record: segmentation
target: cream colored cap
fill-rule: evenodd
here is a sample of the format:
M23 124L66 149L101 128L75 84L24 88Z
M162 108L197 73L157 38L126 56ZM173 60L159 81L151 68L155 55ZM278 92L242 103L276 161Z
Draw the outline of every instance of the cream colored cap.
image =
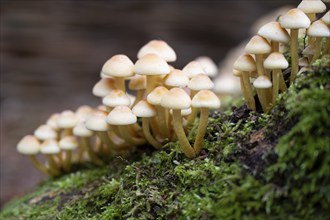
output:
M168 92L168 89L162 86L159 86L152 90L152 91L149 95L148 93L147 100L148 102L153 105L159 105L161 104L161 100L164 95Z
M320 19L328 25L330 25L330 11L329 11Z
M38 139L43 141L49 139L55 139L57 136L57 132L54 130L53 130L51 126L47 125L40 125L34 132L35 137L39 138Z
M209 90L213 89L214 85L214 84L210 78L207 75L203 74L200 74L193 76L190 80L188 84L189 89L197 91L202 90Z
M74 136L66 136L62 138L59 142L59 147L63 150L76 150L74 149L78 148L78 141L76 137Z
M188 109L182 109L181 112L181 116L187 116L191 114L192 113L192 109L190 108L186 108ZM173 110L171 108L170 110L170 114L172 115L173 114Z
M93 112L93 110L90 106L84 105L82 106L81 106L77 109L75 114L79 122L81 122L85 121L88 116Z
M145 75L159 75L168 74L170 71L170 69L166 61L159 56L155 54L148 54L144 56L137 61L134 66L134 71L136 74Z
M57 125L57 121L60 115L59 113L56 113L52 115L51 116L47 121L46 124L52 127L52 129L57 131L59 128Z
M93 95L94 95L98 97L102 97L106 96L109 92L115 89L115 80L112 78L103 78L95 84L92 91Z
M169 46L165 41L159 40L152 40L149 42L140 49L137 56L138 58L139 59L148 54L156 54L168 62L172 62L176 61L176 54L172 47Z
M258 89L263 89L270 88L272 87L272 83L267 76L262 75L260 76L253 82L253 86Z
M264 67L268 69L284 69L288 68L288 64L289 65L283 54L282 54L278 52L273 52L268 56L264 62Z
M89 137L93 136L93 132L91 130L87 129L85 123L83 122L81 122L77 124L73 129L73 133L75 136L82 137Z
M108 131L110 128L109 123L108 125L106 121L107 115L108 113L104 111L98 110L99 111L95 111L92 115L91 113L90 117L86 120L85 125L88 130L95 131Z
M174 109L176 110L181 109L185 109L190 108L191 104L191 100L189 96L183 89L179 88L173 88L170 90L162 97L161 102L161 106L165 108Z
M192 102L192 107L197 108L208 108L215 109L220 108L221 103L220 102L219 98L211 91L207 90L201 90L193 97Z
M314 37L330 37L330 31L326 23L321 20L316 20L318 21L313 22L310 27L309 27L307 31L307 35Z
M133 62L125 55L119 54L120 55L115 55L108 60L103 66L102 69L102 73L108 76L117 77L129 77L134 75L134 74L133 70L134 66Z
M245 48L245 50L247 53L254 54L263 54L270 53L272 50L270 45L266 39L260 36L256 35L255 36L251 38L249 42L247 44Z
M240 80L232 75L233 74L224 74L219 77L218 77L215 82L215 86L214 90L216 93L223 94L240 94L241 90L240 89Z
M288 11L287 14L284 15L279 18L279 21L282 27L288 29L304 29L308 28L310 24L310 20L304 12L299 9L295 8Z
M179 87L184 87L188 85L189 79L187 75L180 70L176 69L175 69L171 71L170 74L167 75L164 83L168 86Z
M250 55L244 54L246 55L241 55L235 62L233 66L234 69L245 72L251 72L256 71L256 65L255 61L251 55Z
M57 123L58 127L63 129L68 128L73 128L78 122L78 120L76 116L75 117L75 113L70 110L65 110L67 111L63 111L57 121Z
M258 32L258 36L259 35L270 40L283 43L289 43L290 39L290 36L287 31L283 28L281 26L279 22L269 22L261 27Z
M44 141L41 145L40 152L43 154L56 154L60 153L60 148L57 141L53 139L51 139Z
M26 135L21 139L17 145L17 151L22 154L31 155L35 155L39 153L40 149L40 144L36 137L32 135Z
M196 61L192 61L188 63L182 70L189 78L191 78L195 75L200 74L206 74L201 64L199 63L201 62Z
M137 118L136 115L134 115L129 107L125 106L117 106L108 114L107 119L106 119L108 124L113 125L128 125L133 124L137 122Z
M150 104L146 101L145 100L141 100L133 107L132 111L137 117L141 117L148 118L156 116L156 111L155 107Z
M102 103L106 106L110 107L114 107L122 105L123 106L129 106L131 103L130 99L126 93L121 90L112 90L109 94L102 99Z
M320 0L302 0L300 4L299 4L297 8L301 10L305 13L307 14L312 13L321 13L325 11L326 9L326 5Z
M200 56L202 57L197 57L195 60L199 62L203 68L206 74L211 77L215 77L218 73L218 68L217 66L211 58L206 56Z
M303 55L308 55L306 56L310 55L314 55L316 51L316 48L314 44L311 44L307 46L302 52Z
M144 75L136 75L132 77L131 77L128 85L130 90L142 90L146 89L146 76Z

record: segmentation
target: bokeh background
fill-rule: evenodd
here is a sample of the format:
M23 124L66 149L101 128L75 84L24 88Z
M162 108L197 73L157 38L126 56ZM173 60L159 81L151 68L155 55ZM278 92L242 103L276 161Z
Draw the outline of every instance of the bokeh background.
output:
M0 46L1 72L1 125L0 192L1 206L13 196L18 196L31 189L38 183L45 178L33 168L28 159L16 153L16 144L23 135L30 134L53 113L68 109L75 110L79 105L88 104L94 106L99 104L100 100L92 96L91 91L94 84L99 78L99 73L103 63L114 54L122 53L127 54L134 62L139 48L152 39L161 39L166 41L177 51L178 61L173 65L179 68L200 55L207 55L217 62L221 61L229 50L243 40L250 36L250 26L260 17L279 7L287 5L298 5L299 1L288 0L182 1L105 1L95 0L85 1L63 0L0 0L1 8L0 18L1 38Z

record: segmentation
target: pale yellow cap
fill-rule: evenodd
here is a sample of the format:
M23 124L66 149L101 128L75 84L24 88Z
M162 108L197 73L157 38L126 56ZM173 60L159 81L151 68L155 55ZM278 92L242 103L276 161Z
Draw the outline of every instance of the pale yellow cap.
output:
M110 128L109 123L108 125L106 121L107 115L108 113L104 111L98 110L91 114L90 116L85 122L85 124L86 128L92 131L108 131Z
M137 117L141 117L148 118L156 116L156 111L155 107L150 104L146 101L145 100L141 100L133 107L132 111Z
M106 96L109 92L115 89L115 80L112 78L103 78L95 84L92 91L93 95L94 95L98 97L102 97Z
M268 69L284 69L288 68L289 65L283 54L282 54L278 52L273 52L265 59L264 63L264 67Z
M203 74L200 74L193 76L190 80L188 84L189 89L197 91L202 90L209 90L213 89L214 85L214 84L210 78L207 75Z
M141 58L135 63L134 67L134 71L136 74L145 75L159 75L168 74L170 71L170 69L166 61L159 56L155 54L147 54Z
M173 88L170 90L162 97L161 102L161 106L165 108L174 109L176 110L181 109L185 109L190 108L191 104L191 100L189 96L183 89L179 88Z
M60 116L60 114L58 113L54 113L54 114L50 116L50 117L46 122L46 124L52 127L52 129L57 131L59 128L57 125L57 121Z
M109 94L102 99L102 103L106 106L110 107L114 107L122 105L123 106L129 106L131 102L130 99L126 93L121 90L112 90Z
M211 58L206 56L200 56L202 57L197 57L195 60L199 62L203 68L206 74L211 77L215 77L218 73L218 68L217 66Z
M192 107L197 108L208 108L215 109L220 108L221 103L220 102L219 98L211 91L207 90L201 90L193 97L192 102Z
M70 110L66 110L61 113L59 119L58 117L57 123L58 127L63 129L68 128L73 128L78 122L78 120L76 116L75 117L75 113Z
M172 47L169 46L165 41L159 40L152 40L149 42L140 49L137 56L138 58L139 59L148 54L156 54L161 57L166 61L168 62L172 62L176 61L176 54Z
M191 78L195 75L200 74L206 74L205 71L200 63L201 62L196 61L192 61L188 63L182 70L189 78Z
M147 100L148 102L153 105L159 105L161 104L161 100L164 95L168 92L168 89L167 88L162 86L159 86L152 90L152 91L149 95L148 93Z
M245 72L252 72L256 70L256 65L255 61L251 55L250 55L244 54L246 55L241 55L235 62L233 66L234 69Z
M184 87L188 85L189 79L187 75L180 70L179 69L175 69L171 71L170 74L167 75L164 83L168 86L179 87Z
M272 87L272 83L268 77L263 75L259 76L253 83L254 87L259 89L263 89L270 88Z
M89 137L93 136L93 132L91 130L87 129L85 123L83 122L81 122L77 124L73 129L73 133L75 136L82 137Z
M302 0L300 4L299 4L297 8L301 10L305 13L307 14L310 13L321 13L325 11L326 9L326 5L320 0Z
M31 155L35 155L39 153L40 149L40 144L38 140L35 136L31 135L26 135L21 139L17 145L17 151L22 154Z
M113 125L128 125L133 124L137 122L137 118L136 115L134 115L130 108L126 106L117 106L109 113L106 120L108 124Z
M258 36L259 35L270 40L283 43L289 43L290 39L290 36L287 31L283 28L281 26L279 22L269 22L261 27L258 32Z
M279 18L279 21L282 27L288 29L304 29L308 28L310 24L310 20L307 16L302 10L296 8L288 11L287 14L284 15Z
M272 51L271 46L266 39L260 36L256 35L255 36L251 38L249 42L247 44L245 48L245 50L247 53L254 54L264 54L269 53Z
M77 138L74 136L66 136L62 138L59 142L59 147L63 150L75 150L79 146Z
M35 137L36 137L40 140L55 139L57 137L57 133L56 131L52 129L52 127L46 124L47 125L40 125L34 132Z
M318 21L313 22L310 27L309 27L307 31L307 35L314 37L330 37L330 30L326 23L321 20L316 20Z
M75 114L79 122L81 122L85 121L88 116L93 112L93 110L90 106L84 105L82 106L81 106L76 110Z
M41 145L40 152L43 154L56 154L60 153L60 148L57 141L53 139L48 140L44 141Z
M125 55L119 54L120 55L115 55L108 60L103 66L102 69L102 73L108 76L117 77L129 77L134 75L134 74L133 70L134 66L133 62Z

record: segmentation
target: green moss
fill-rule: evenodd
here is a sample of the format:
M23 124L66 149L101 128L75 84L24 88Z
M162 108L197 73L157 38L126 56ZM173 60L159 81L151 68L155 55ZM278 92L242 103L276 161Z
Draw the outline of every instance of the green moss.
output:
M314 65L312 72L301 74L287 93L281 94L271 114L263 114L249 111L244 107L234 108L223 113L216 112L211 115L204 142L204 148L199 157L193 160L186 159L180 150L177 142L167 144L162 151L151 152L148 148L139 150L130 158L117 157L110 159L108 165L101 167L94 167L89 165L72 173L44 183L34 192L7 204L0 215L1 219L203 219L329 219L330 197L330 142L328 133L330 129L330 76L325 67L326 59L320 59ZM189 135L189 139L193 141L198 123L197 119Z

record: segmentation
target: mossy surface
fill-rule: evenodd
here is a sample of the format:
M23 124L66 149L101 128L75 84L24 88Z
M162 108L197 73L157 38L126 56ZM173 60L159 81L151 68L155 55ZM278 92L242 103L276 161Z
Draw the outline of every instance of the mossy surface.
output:
M224 113L215 112L211 116L204 143L204 149L199 157L193 160L186 159L180 151L177 143L168 143L162 151L153 152L148 148L139 150L129 158L116 157L111 159L106 167L94 167L88 164L74 172L41 184L35 191L6 205L0 215L1 219L145 219L329 219L330 197L330 78L329 56L316 62L312 71L301 74L287 92L280 95L271 113L263 114L247 110L245 106L231 109ZM193 140L198 120L188 136Z

